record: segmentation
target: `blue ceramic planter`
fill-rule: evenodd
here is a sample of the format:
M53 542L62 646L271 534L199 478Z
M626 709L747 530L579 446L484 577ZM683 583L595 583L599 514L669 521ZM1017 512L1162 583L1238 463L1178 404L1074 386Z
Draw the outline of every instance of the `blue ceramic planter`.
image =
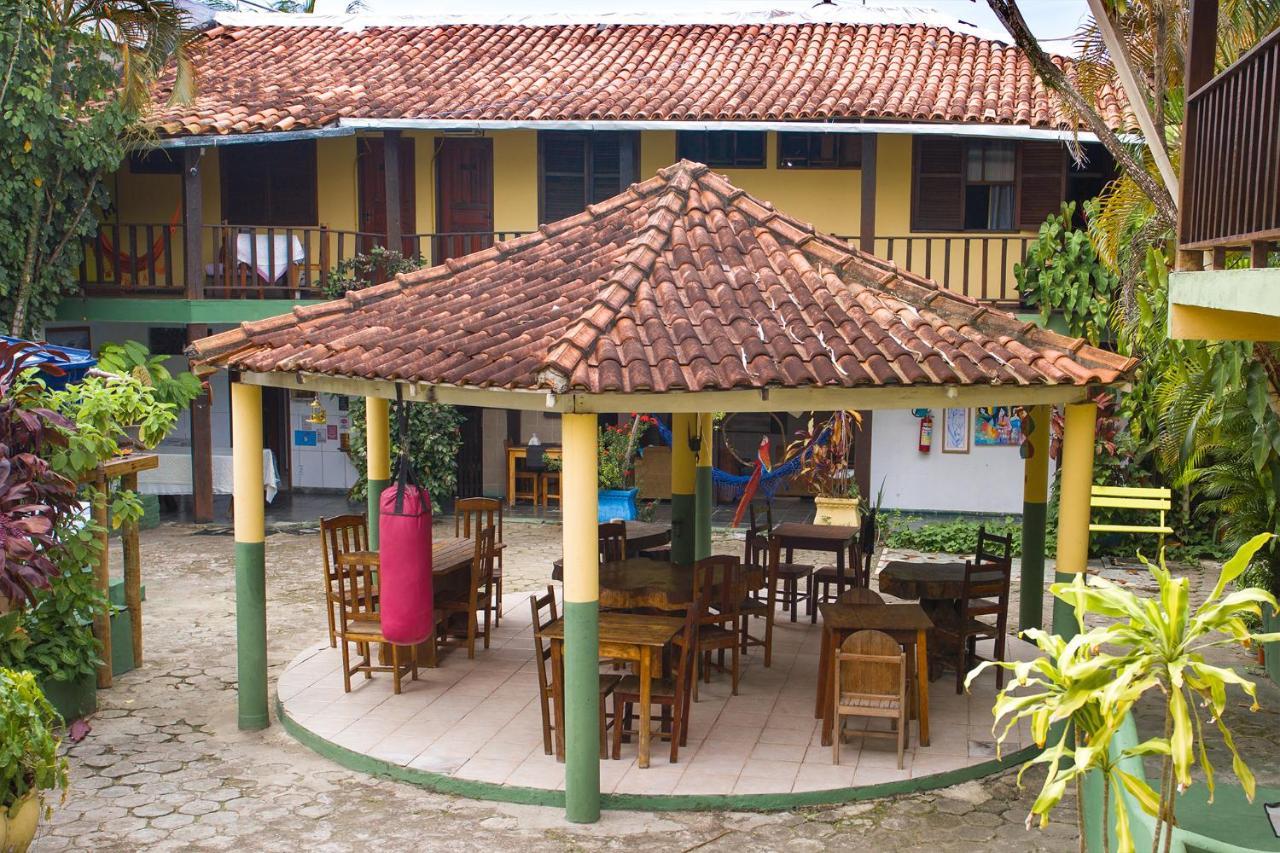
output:
M626 520L634 520L638 518L636 499L638 492L637 488L629 489L600 489L598 493L598 519L601 523L617 519Z

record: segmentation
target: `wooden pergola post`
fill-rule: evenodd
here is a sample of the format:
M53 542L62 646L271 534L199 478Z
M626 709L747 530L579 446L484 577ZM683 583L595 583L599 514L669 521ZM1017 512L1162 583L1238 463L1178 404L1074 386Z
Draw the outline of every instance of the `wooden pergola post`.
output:
M379 500L382 492L390 483L390 444L389 401L385 398L369 396L366 400L366 436L367 500L369 547L375 551L379 549Z
M233 485L235 552L236 561L235 578L237 639L238 723L240 730L258 730L269 725L266 631L265 576L265 506L263 486L263 445L262 392L259 386L236 382L231 385L234 481Z
M1048 406L1033 406L1028 409L1022 427L1024 438L1024 498L1022 522L1022 545L1019 629L1041 628L1043 624L1045 546L1048 490L1050 421L1052 408Z
M599 723L599 652L598 457L597 415L565 413L562 420L562 545L563 549L565 729L566 767L565 796L567 820L579 823L597 822L600 814ZM640 713L647 720L647 710Z
M1089 535L1090 507L1097 407L1094 402L1066 404L1061 464L1059 470L1060 495L1057 550L1056 581L1066 583L1087 570ZM1053 611L1053 632L1064 637L1074 636L1078 631L1074 608L1060 599L1055 599Z
M679 565L688 565L693 562L695 553L696 525L695 495L696 487L695 456L689 444L690 437L696 433L696 415L675 412L672 416L671 434L672 498L671 508L672 526L672 561Z

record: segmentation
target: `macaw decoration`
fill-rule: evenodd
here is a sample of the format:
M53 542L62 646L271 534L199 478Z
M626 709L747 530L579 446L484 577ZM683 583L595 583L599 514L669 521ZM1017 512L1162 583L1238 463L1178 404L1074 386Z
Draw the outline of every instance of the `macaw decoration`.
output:
M765 436L761 439L751 475L744 487L741 498L735 512L731 527L737 527L751 502L758 488L763 475L770 470L769 437Z

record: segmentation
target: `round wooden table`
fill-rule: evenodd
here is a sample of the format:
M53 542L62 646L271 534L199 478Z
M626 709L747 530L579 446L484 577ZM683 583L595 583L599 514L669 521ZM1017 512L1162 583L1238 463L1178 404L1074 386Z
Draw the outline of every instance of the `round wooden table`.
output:
M879 591L902 599L928 601L957 600L963 596L965 562L942 563L890 561L881 570L878 576Z
M642 608L665 611L685 610L693 604L693 568L641 557L633 557L626 560L601 564L599 572L599 603L601 607L620 609ZM758 589L763 583L763 570L753 567L745 567L744 582L748 589Z
M671 543L672 533L671 524L660 524L633 520L624 522L626 530L627 550L629 556L637 556L640 552L665 545Z

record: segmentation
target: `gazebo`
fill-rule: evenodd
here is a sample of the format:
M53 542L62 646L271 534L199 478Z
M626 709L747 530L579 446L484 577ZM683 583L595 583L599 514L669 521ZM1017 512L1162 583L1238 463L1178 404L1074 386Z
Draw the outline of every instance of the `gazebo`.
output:
M1088 399L1098 387L1124 381L1135 362L950 292L782 213L699 164L682 161L618 195L535 232L328 302L241 326L194 343L188 354L205 368L238 371L232 387L240 727L254 730L268 723L261 397L262 386L367 397L371 533L376 548L376 495L389 479L388 401L397 398L562 414L566 720L565 808L570 821L597 820L600 806L596 681L598 665L597 414L657 411L672 412L673 561L687 562L710 554L711 442L689 440L711 432L711 413L1002 405L1028 406L1035 421L1048 426L1050 405L1065 404L1057 558L1059 578L1085 571L1096 408ZM1048 428L1033 431L1026 449L1022 626L1038 625L1043 599L1043 550L1048 472ZM1073 632L1072 614L1054 610L1054 630Z

